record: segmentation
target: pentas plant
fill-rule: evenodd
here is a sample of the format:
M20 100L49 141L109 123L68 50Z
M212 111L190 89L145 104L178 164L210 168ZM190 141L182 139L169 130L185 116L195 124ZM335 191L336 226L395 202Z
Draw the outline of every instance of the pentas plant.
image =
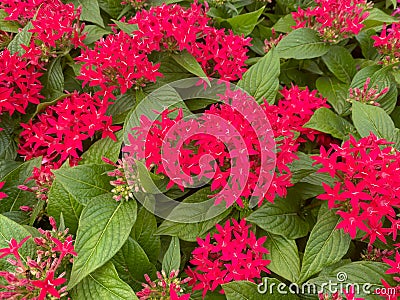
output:
M74 249L72 235L68 235L68 228L60 232L57 228L54 219L50 218L50 224L53 226L51 230L38 229L39 235L35 237L28 236L19 241L12 238L8 243L8 247L0 249L0 258L7 257L7 261L11 266L10 271L1 271L0 275L7 283L0 287L6 291L0 291L0 299L30 299L41 300L48 299L48 295L57 298L66 295L65 277L65 262L71 260L73 256L77 255ZM23 257L20 253L24 244L26 245L29 241L37 249L34 257L29 256Z
M153 299L162 300L239 299L397 299L399 295L400 195L399 2L394 0L237 1L233 0L163 2L136 0L122 1L0 0L0 299Z

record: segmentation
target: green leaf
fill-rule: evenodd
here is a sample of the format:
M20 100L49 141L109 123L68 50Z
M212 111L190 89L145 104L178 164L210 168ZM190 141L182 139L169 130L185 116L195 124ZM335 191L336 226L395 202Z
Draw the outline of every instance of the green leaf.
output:
M10 21L4 20L9 15L2 9L0 9L0 30L7 32L18 33L20 28L20 26L18 22L14 21Z
M154 234L157 230L157 221L154 215L147 210L143 207L138 211L137 219L134 225L130 234L130 237L134 239L140 245L147 255L151 262L156 263L158 258L161 247L160 237Z
M78 164L103 164L104 162L101 157L105 157L109 159L115 163L118 159L119 155L121 151L122 140L122 136L123 132L119 131L115 133L117 140L116 142L110 138L101 139L92 144L89 149L82 154L82 159Z
M246 91L255 98L258 103L263 103L265 98L269 103L274 103L275 99L279 86L280 65L279 58L275 50L271 49L265 56L249 69L245 72L242 79L238 82L238 86Z
M49 215L53 216L58 223L61 220L59 219L60 213L62 213L65 225L68 228L70 233L75 234L78 228L78 224L81 213L83 209L83 205L80 204L64 187L59 181L60 180L55 179L48 193L48 198L47 211Z
M230 214L231 209L227 209L221 214L210 219L206 221L194 223L180 223L167 220L164 220L159 227L156 233L160 235L165 235L176 236L180 239L186 241L195 242L197 237L204 238L211 228L212 228ZM209 187L206 187L185 198L182 202L185 203L198 203L209 200L209 197L212 193Z
M14 36L13 40L9 43L7 47L12 55L18 52L19 56L25 53L25 50L20 46L22 45L29 46L32 35L32 32L29 32L33 27L32 23L30 21L19 33Z
M249 35L253 30L257 24L259 18L262 14L265 8L265 6L264 6L259 9L255 11L248 13L235 16L226 20L231 26L234 33L239 35L242 34L245 36Z
M112 32L96 25L86 25L84 29L83 33L86 33L86 38L85 36L84 42L87 46L88 45L92 44L97 41L105 35L108 34L112 33Z
M2 130L1 132L0 130L0 159L8 160L12 160L16 159L18 146L16 142L12 137L6 130ZM3 123L1 123L1 126L3 126Z
M34 183L33 181L25 182L27 178L32 176L32 172L35 167L40 169L41 162L41 158L37 158L26 161L26 162L11 170L2 177L0 178L0 182L6 182L1 190L9 196L1 200L0 212L5 212L10 211L19 210L19 207L24 205L33 206L36 202L36 198L35 194L27 191L24 191L18 188L19 185L24 185L32 187Z
M383 298L373 293L377 288L383 288L381 280L382 279L386 280L392 287L397 285L393 279L392 275L384 274L388 268L388 265L380 262L366 261L357 261L340 266L324 274L321 272L320 276L309 280L306 284L311 284L316 286L316 290L320 291L321 289L328 293L328 283L331 282L337 285L331 285L339 288L339 283L344 287L351 285L355 286L356 297L362 297L362 299L378 300ZM339 279L346 279L344 280L337 280ZM358 287L359 293L357 291Z
M322 59L328 68L336 77L336 78L345 83L350 83L353 77L356 73L356 65L354 60L351 54L344 47L338 46L332 46L326 54L322 56Z
M175 237L172 237L170 244L164 256L162 263L162 269L167 273L165 274L169 274L174 270L179 270L181 261L180 248L179 238Z
M86 164L84 165L80 165L70 168L65 168L53 171L56 178L71 195L82 204L85 205L93 198L100 195L108 193L113 188L110 184L110 177L105 173L114 167L106 164Z
M303 127L308 128L314 129L331 135L336 138L343 140L347 138L348 135L356 133L356 131L352 124L345 119L339 116L329 109L327 108L320 108L314 112L314 114L311 118Z
M112 19L112 21L116 24L119 29L126 33L130 35L131 34L135 31L138 30L138 25L136 24L130 24L116 20Z
M393 121L390 117L382 108L370 105L364 104L354 101L352 104L352 116L353 122L359 134L363 137L368 136L370 132L374 133L377 137L392 141L395 135L395 127Z
M73 299L98 300L102 299L113 300L124 300L128 299L133 300L138 300L138 299L134 292L127 283L120 279L114 266L110 261L103 266L87 276L70 292Z
M188 52L186 50L182 51L178 54L173 54L171 55L172 57L178 64L191 73L197 76L203 78L210 86L210 82L206 74L200 65L197 61L193 56L193 55Z
M367 30L362 30L357 36L356 34L356 38L360 45L362 53L365 58L370 60L374 60L378 58L379 56L378 50L373 46L374 42L374 41L371 37L371 36L376 35L376 31L373 29L369 29Z
M318 90L328 101L339 115L345 114L349 109L351 105L347 100L349 93L349 85L339 82L337 79L329 77L320 77L316 82L316 86Z
M121 249L112 259L118 273L123 280L135 288L133 289L137 290L142 289L141 283L145 282L144 275L147 274L152 278L156 273L156 269L154 265L150 262L148 257L145 252L138 243L130 237L129 238Z
M64 87L64 77L62 68L61 63L61 57L58 57L52 61L49 65L45 74L41 77L41 81L43 85L42 93L46 96L47 99L55 99L63 95Z
M124 6L121 5L121 1L119 0L98 0L99 5L101 9L108 13L112 18L117 19L122 10L123 10Z
M285 199L277 198L274 203L267 202L254 212L249 215L246 219L248 221L255 224L264 230L270 233L284 236L290 239L295 239L306 236L309 231L309 225L301 215L300 211L301 203L301 196L297 191L293 189L287 192L289 193Z
M300 274L300 260L297 246L295 241L282 236L267 233L267 239L264 246L271 252L264 257L272 262L266 267L270 270L280 276L292 282L297 282Z
M323 269L323 267L330 265L339 261L347 252L349 248L351 240L350 236L341 229L336 229L341 219L333 210L320 210L317 222L312 230L304 252L299 282L303 282Z
M70 289L80 282L84 278L92 272L103 265L117 253L127 240L130 232L136 220L137 206L136 201L122 202L116 202L112 197L113 194L109 193L97 197L91 200L83 210L81 214L75 244L75 249L78 255L74 260L70 279L68 287Z
M325 54L329 51L330 47L327 43L323 42L316 31L309 28L301 28L295 30L291 32L280 41L277 46L276 49L280 57L287 59L291 58L298 59L307 59L312 58L319 57Z
M9 242L13 237L19 243L20 241L31 234L22 226L8 218L6 216L0 215L0 248L9 248ZM28 239L22 246L18 251L20 255L22 260L26 262L25 258L28 256L35 257L36 253L36 246L32 239ZM5 260L12 257L6 256L0 260L0 270L6 270L9 265L9 263Z
M71 0L75 7L81 6L82 7L81 20L91 22L98 25L102 27L104 27L104 23L102 18L100 12L99 4L97 0Z
M292 14L287 14L281 18L274 24L272 28L277 32L287 33L293 31L292 25L293 26L297 25L293 18Z
M366 28L370 28L376 26L378 26L384 23L389 24L399 21L396 18L387 14L381 10L377 8L373 8L369 10L368 9L369 14L365 21L363 22Z

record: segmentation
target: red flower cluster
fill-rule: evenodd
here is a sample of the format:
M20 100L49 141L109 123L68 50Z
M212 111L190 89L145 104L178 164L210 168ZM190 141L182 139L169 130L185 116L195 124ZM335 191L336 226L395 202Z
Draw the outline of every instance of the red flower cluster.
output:
M395 209L400 206L400 152L389 146L389 142L383 139L379 139L372 134L357 141L351 135L349 140L345 141L342 146L332 144L328 151L321 147L320 156L314 156L315 164L319 163L323 165L318 171L329 173L335 180L333 188L323 182L325 193L317 197L322 200L327 200L329 208L337 208L337 214L341 216L343 220L338 224L337 228L342 228L350 234L351 238L355 238L357 229L365 232L363 239L368 239L371 245L377 238L386 243L386 236L390 235L396 240L400 223L397 219ZM391 227L383 227L385 221L391 223Z
M182 294L180 297L179 294L183 293L182 284L184 284L191 280L191 278L186 278L183 280L177 277L179 275L179 271L172 270L168 277L164 271L160 272L157 271L157 280L153 281L150 278L146 273L144 276L147 283L142 283L143 289L136 293L140 300L155 299L163 299L178 300L190 300L190 294Z
M0 271L0 277L4 278L8 285L0 287L5 290L0 292L0 299L27 299L42 300L46 299L48 294L56 298L66 295L66 286L61 287L61 289L57 289L56 287L65 283L67 279L63 278L66 272L62 272L56 279L54 274L59 273L59 267L64 267L65 259L70 260L72 256L76 256L77 254L74 249L72 237L67 235L68 229L62 232L58 232L54 219L50 218L50 222L54 229L50 231L39 229L40 236L32 239L37 246L36 259L21 257L19 251L23 244L31 238L30 236L26 237L19 243L14 239L10 240L8 247L0 249L0 258L11 255L14 259L8 258L7 260L11 265L15 267L15 272L5 271Z
M263 247L266 237L257 239L254 233L249 230L250 225L246 225L244 218L239 222L233 219L231 226L231 221L227 221L223 228L220 224L215 225L218 233L214 233L212 237L208 234L204 240L197 238L199 246L192 253L193 258L189 261L194 267L194 269L188 268L186 272L193 280L188 284L193 286L193 290L203 290L203 298L209 290L213 291L222 284L232 281L248 280L254 282L254 278L260 278L263 271L269 273L269 271L266 267L271 261L263 259L263 255L269 252Z
M54 1L45 1L42 5L37 7L38 13L36 17L32 22L33 28L29 31L34 34L29 47L22 45L25 50L24 57L30 60L32 64L38 65L42 67L53 57L57 57L60 52L67 53L73 48L84 46L83 41L85 37L82 33L85 25L80 23L81 8L76 9L72 3L64 4L58 0Z
M366 0L340 0L336 1L328 0L315 0L317 6L304 10L300 7L297 12L293 12L292 15L296 23L295 28L303 28L305 27L312 28L318 31L325 41L335 43L341 40L358 34L364 26L362 22L367 18L369 14L366 10L370 7Z
M223 79L230 80L237 80L245 70L244 63L247 58L246 53L249 40L231 33L227 34L208 25L210 20L206 15L201 5L193 4L187 9L177 5L168 5L164 5L137 12L135 16L127 22L131 24L137 24L138 29L129 34L122 31L117 32L114 27L115 34L110 35L96 43L94 49L86 49L76 60L84 62L79 79L83 80L84 85L88 83L92 86L99 85L105 94L118 88L123 95L129 88L143 86L148 82L155 82L157 77L163 75L158 71L160 64L152 63L147 56L154 51L181 51L185 49L195 57L210 77L217 74Z
M4 10L8 15L4 20L16 21L20 23L21 25L25 26L35 15L38 8L44 3L49 1L47 0L2 0L0 3L0 8Z
M42 97L40 93L42 86L38 78L43 74L36 72L36 68L19 57L17 54L11 55L8 49L6 49L0 52L0 115L6 110L11 116L16 110L21 113L24 114L29 103L39 104Z
M372 39L374 39L374 45L378 50L378 51L383 57L382 61L384 65L393 64L400 61L400 22L396 23L392 23L390 27L388 27L384 24L380 36L372 36Z
M389 274L393 275L393 279L397 282L400 283L400 255L398 251L397 250L394 259L392 260L388 258L383 258L383 261L390 267L386 272L386 274ZM381 279L381 281L384 287L389 290L393 290L396 292L394 293L390 293L390 295L388 295L382 294L382 297L386 297L386 299L391 300L397 300L400 295L400 287L398 286L392 286L383 279ZM397 246L399 246L398 243Z
M56 105L47 107L45 111L41 113L37 116L37 120L31 120L26 124L20 124L24 129L21 134L20 143L18 152L28 160L34 157L43 156L43 163L54 162L58 167L68 158L75 162L79 157L77 150L83 151L83 141L94 136L96 132L102 132L102 138L109 137L115 140L115 135L112 133L120 128L117 126L112 126L112 118L105 114L108 106L101 100L98 97L87 94L79 94L76 92L57 102Z

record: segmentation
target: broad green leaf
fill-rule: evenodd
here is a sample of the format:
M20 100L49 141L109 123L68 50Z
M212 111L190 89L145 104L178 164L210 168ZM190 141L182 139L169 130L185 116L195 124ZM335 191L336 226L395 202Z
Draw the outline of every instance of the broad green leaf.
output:
M338 46L332 46L326 54L322 56L322 59L328 68L336 77L336 78L345 83L350 83L353 77L356 73L356 65L354 60L351 54L344 47Z
M297 191L292 189L288 193L287 197L285 199L277 198L274 203L267 202L254 212L249 215L246 219L248 221L255 224L264 230L270 233L284 236L290 239L295 239L306 236L309 231L309 225L301 214L300 207L301 209L301 196Z
M19 243L20 241L31 234L21 225L2 215L0 215L0 248L5 248L9 247L9 241L13 238ZM26 262L26 256L35 257L36 253L36 246L32 239L28 239L22 246L18 251L20 255L22 260ZM0 260L0 270L6 270L11 265L5 260L8 258L12 258L12 256L6 256Z
M262 282L258 285L254 283L247 281L235 281L222 285L227 300L268 300L278 300L282 299L289 300L299 299L298 297L289 291L288 286L278 280L274 278L270 278L264 277ZM279 285L279 291L277 290Z
M316 82L316 86L318 90L328 101L339 115L345 114L349 109L351 105L347 100L349 93L349 85L339 82L336 78L326 77L320 77Z
M80 6L82 7L81 20L91 22L98 25L102 27L104 27L104 23L102 18L100 12L99 4L97 0L71 0L71 1L75 6L76 7Z
M267 267L268 269L282 277L292 282L297 282L300 274L300 260L297 246L295 241L279 235L269 234L267 232L267 239L264 245L270 253L265 256L265 258L271 260L270 264Z
M36 159L29 160L15 168L11 170L2 177L0 178L0 182L6 182L1 190L1 192L7 193L8 197L1 200L0 212L5 212L10 211L19 210L19 207L24 205L33 206L36 202L37 199L34 193L22 190L17 187L20 185L26 185L32 187L35 181L26 182L27 178L32 176L32 172L35 167L40 169L41 158L34 158Z
M172 54L172 58L181 66L191 73L199 77L204 79L209 85L211 83L210 82L206 74L200 65L194 57L190 53L185 50L186 51L183 51L178 54Z
M176 236L180 239L186 241L195 242L197 237L204 238L211 228L228 216L232 209L227 209L221 214L217 216L206 221L194 223L180 223L167 220L164 220L159 227L156 233L160 235L165 235ZM212 194L211 189L206 187L187 197L181 202L186 203L197 203L210 200L208 196Z
M8 15L3 9L0 9L0 30L7 32L17 33L19 32L20 26L18 22L14 21L10 21L4 20Z
M148 257L137 241L129 237L124 245L112 259L112 263L113 262L121 278L122 279L136 290L142 289L141 283L145 282L144 275L146 274L153 278L156 273L156 269L154 265L150 262Z
M355 297L361 297L361 299L376 300L383 299L379 295L374 295L374 291L378 288L383 288L381 278L388 282L392 287L397 285L393 279L392 275L384 274L388 268L388 265L380 262L366 261L357 261L350 263L338 267L326 273L321 272L320 276L309 280L307 284L315 285L318 291L322 289L326 292L328 292L328 283L330 282L334 284L338 287L342 284L344 288L349 285L353 285L356 293Z
M56 177L56 178L71 195L82 204L85 205L93 198L100 195L108 193L113 188L110 184L111 178L105 173L114 167L104 164L86 164L84 165L80 165L70 168L65 168L53 171Z
M157 230L157 221L155 216L143 207L138 211L137 219L134 225L130 234L130 237L134 239L140 245L147 255L151 262L156 263L158 258L161 246L160 237L154 234Z
M175 237L172 237L170 244L164 256L162 263L162 269L167 273L165 274L169 274L174 270L179 270L181 261L180 248L179 238Z
M336 229L336 228L340 221L340 217L332 210L328 210L323 212L322 214L320 209L320 215L318 216L318 220L311 232L309 239L306 246L303 258L299 282L303 282L323 269L323 267L330 265L339 261L348 251L351 240L350 236L341 229Z
M343 140L347 138L348 135L356 133L356 131L352 124L345 119L339 116L329 109L327 108L321 108L316 110L311 118L303 127L308 128L314 129L331 135L336 138Z
M99 5L101 9L108 13L112 18L117 19L122 10L123 10L124 6L122 5L120 0L98 0Z
M116 142L110 138L101 139L92 144L89 149L82 154L82 160L78 163L83 164L100 164L104 163L101 157L105 157L115 162L118 160L119 155L121 151L122 140L122 136L123 132L119 131L115 133L117 140Z
M384 23L389 24L399 21L396 18L387 14L381 10L377 8L373 8L370 10L368 10L369 14L365 21L363 22L366 28L370 28L376 26L378 26Z
M279 86L280 65L279 58L275 50L271 49L264 57L244 73L243 78L238 82L238 86L243 89L247 91L250 95L254 97L258 103L263 103L265 98L269 103L274 103L275 99Z
M363 137L368 136L370 132L374 133L377 137L386 139L391 142L394 137L395 133L395 127L393 121L390 117L382 108L370 105L364 104L354 101L352 104L352 116L353 122L359 134Z
M11 52L9 53L14 54L18 52L19 56L25 53L25 50L20 46L22 45L29 46L32 35L32 32L28 32L34 27L30 21L19 33L15 35L12 41L8 44L7 49Z
M245 36L249 35L253 30L257 24L259 18L263 12L265 8L265 6L264 6L259 9L255 11L248 13L235 16L226 20L231 26L232 27L232 31L236 34L242 34Z
M109 106L107 110L106 114L112 116L113 122L113 124L119 124L123 123L135 104L135 100L136 96L135 93L128 91L128 92L122 95L118 95L115 100L114 103Z
M312 58L319 57L325 54L329 51L330 47L327 43L323 42L316 31L309 28L301 28L295 30L291 32L281 40L278 44L276 48L279 56L286 59L292 58L297 59L307 59Z
M43 85L42 93L45 95L48 100L55 99L63 95L64 87L64 77L62 68L61 63L61 57L58 57L52 61L49 65L45 74L40 78Z
M65 225L68 228L70 233L75 234L78 228L78 224L81 213L83 209L83 205L78 202L76 198L69 193L60 182L56 179L54 180L50 189L48 193L48 197L47 212L56 219L57 223L59 220L60 213L62 213Z
M94 198L87 205L83 210L81 214L75 244L75 249L78 255L74 260L71 276L68 287L70 289L80 282L84 278L112 258L122 247L128 238L136 219L137 205L135 201L121 202L117 202L112 198L112 194L108 193Z
M116 20L112 19L112 21L116 24L118 28L129 35L133 33L133 31L139 30L137 24L130 24Z
M85 36L84 42L87 46L88 45L92 44L97 41L105 35L108 34L112 33L112 32L96 25L86 25L84 29L83 33L86 33L86 38Z
M291 13L286 15L281 18L274 24L272 28L277 32L287 33L293 31L292 26L295 26L296 24Z
M124 300L128 299L133 300L138 300L138 299L135 293L127 283L120 279L114 266L110 261L103 266L90 274L79 283L71 292L72 299L98 300L102 299L113 300Z
M15 159L17 155L17 151L18 147L17 143L12 137L6 130L2 130L1 132L0 130L0 159L9 160L13 160ZM3 126L2 122L0 126Z
M366 30L362 30L357 36L356 34L356 38L360 45L362 53L365 58L370 60L374 60L378 58L379 54L377 50L373 45L374 41L371 37L371 36L376 35L376 31L373 29L370 29Z
M20 211L8 211L1 214L4 216L21 225L25 225L29 223L30 221L30 217L28 212Z

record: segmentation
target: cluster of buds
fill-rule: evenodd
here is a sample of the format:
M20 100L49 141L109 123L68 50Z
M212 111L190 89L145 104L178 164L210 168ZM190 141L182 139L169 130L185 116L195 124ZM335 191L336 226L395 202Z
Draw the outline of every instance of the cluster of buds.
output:
M336 292L332 294L326 293L319 293L318 296L319 300L361 300L365 298L355 298L354 286L347 287L347 290L342 291L343 294Z
M378 86L370 88L369 87L369 83L370 85L371 78L368 77L366 80L362 90L361 89L357 87L349 89L349 97L346 101L351 102L356 101L364 104L368 104L376 106L380 106L380 104L376 101L383 96L389 91L389 87L384 87L379 93Z
M72 236L67 236L68 230L59 231L53 218L50 217L50 223L52 226L52 230L47 230L39 229L40 236L32 238L34 243L30 240L32 236L28 236L18 242L13 238L8 242L8 247L0 249L0 258L11 256L15 258L7 258L7 262L15 267L14 271L0 271L0 277L3 277L8 285L0 285L0 299L27 299L42 300L47 299L48 294L57 299L67 295L67 286L62 284L66 283L65 272L60 273L59 269L65 269L65 264L72 260L72 256L76 256L77 254L74 249ZM37 249L35 259L29 257L21 257L19 250L26 242L35 244ZM57 290L56 286L64 285ZM56 273L58 275L55 279Z
M141 183L138 172L136 164L133 158L134 157L126 156L116 162L118 163L113 163L110 159L103 157L103 161L115 167L114 170L107 173L108 176L117 178L109 182L114 188L110 191L114 194L113 198L117 201L129 201L130 199L134 199L134 193L142 192L146 192Z
M394 255L394 250L390 250L386 249L382 250L383 249L376 248L369 244L366 250L363 251L365 252L361 254L361 258L366 261L370 261L383 262L383 259L387 259Z
M136 293L140 300L157 300L189 300L191 294L178 295L184 292L182 285L185 284L192 279L188 277L182 280L178 278L179 272L178 270L172 270L168 277L164 270L160 271L162 272L157 272L157 280L153 281L150 278L146 273L144 276L147 283L142 283L143 289Z
M264 43L264 52L266 53L268 52L275 46L280 42L285 35L281 34L277 35L277 34L274 28L271 29L272 33L272 34L270 38L265 40Z
M6 48L13 38L13 34L11 33L0 30L0 50L4 50L2 49Z

